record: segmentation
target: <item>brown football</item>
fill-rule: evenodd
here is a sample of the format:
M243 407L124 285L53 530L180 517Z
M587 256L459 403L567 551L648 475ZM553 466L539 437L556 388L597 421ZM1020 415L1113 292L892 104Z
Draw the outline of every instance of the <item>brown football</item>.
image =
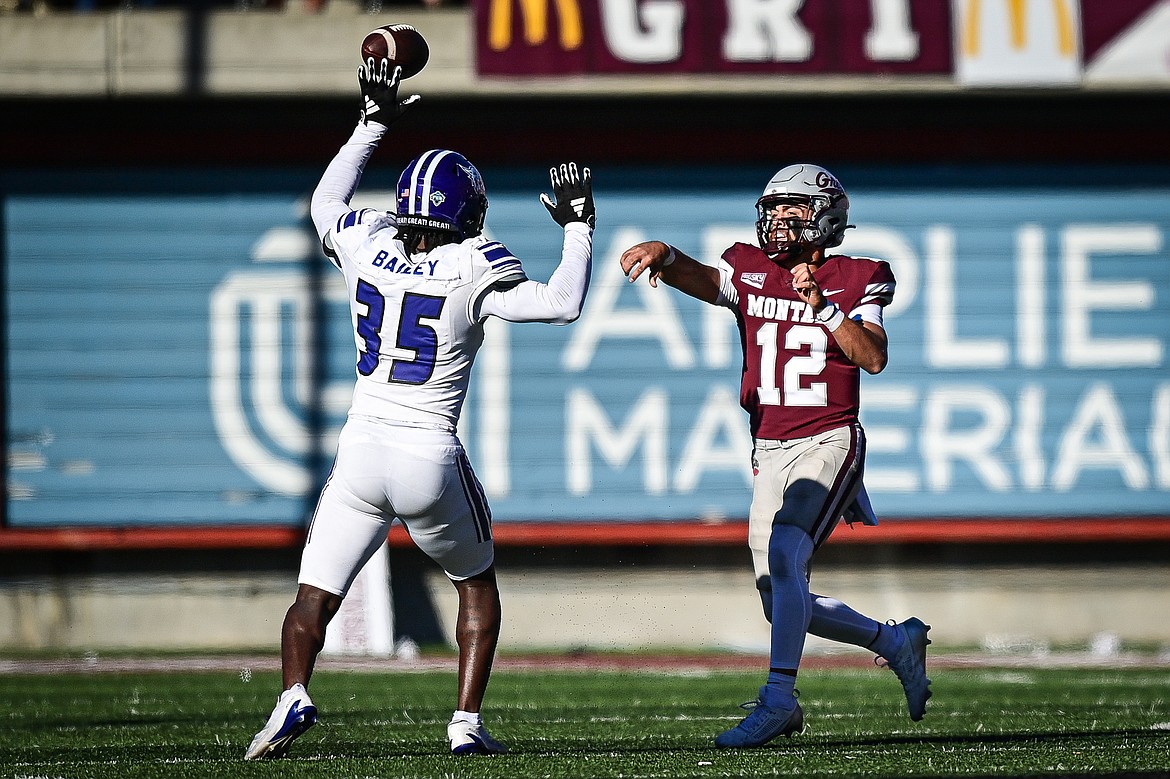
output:
M422 35L412 26L404 24L395 24L380 27L366 35L361 45L361 63L366 64L369 59L373 58L375 66L380 66L381 60L389 60L388 72L392 72L395 66L401 66L403 79L417 75L427 64L429 57L429 47Z

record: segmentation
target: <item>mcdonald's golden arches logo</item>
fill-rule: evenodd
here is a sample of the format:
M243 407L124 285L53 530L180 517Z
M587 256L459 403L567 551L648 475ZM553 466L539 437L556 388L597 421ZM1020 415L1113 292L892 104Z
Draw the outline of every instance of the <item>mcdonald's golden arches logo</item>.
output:
M511 48L513 31L513 5L517 5L520 11L524 42L530 46L539 46L549 39L549 4L555 5L556 16L559 22L558 41L561 48L566 51L579 49L583 41L582 16L578 0L490 0L489 13L488 44L493 51L501 52Z
M1056 30L1058 52L1063 57L1073 57L1076 51L1074 12L1071 4L1077 0L988 0L989 3L1004 3L1006 7L1011 48L1017 51L1025 50L1029 47L1028 2L1047 2L1051 4ZM967 0L966 11L962 20L962 51L968 57L978 57L984 35L983 27L985 8L982 0Z

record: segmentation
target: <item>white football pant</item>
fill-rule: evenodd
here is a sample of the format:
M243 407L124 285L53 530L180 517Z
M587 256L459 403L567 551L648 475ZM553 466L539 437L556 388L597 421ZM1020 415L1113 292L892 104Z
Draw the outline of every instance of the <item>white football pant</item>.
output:
M335 464L321 495L307 537L298 581L344 597L361 568L384 542L394 518L401 520L417 546L441 567L452 580L464 580L485 571L495 561L488 504L461 443L453 433L435 429L392 424L370 418L350 417L340 433Z

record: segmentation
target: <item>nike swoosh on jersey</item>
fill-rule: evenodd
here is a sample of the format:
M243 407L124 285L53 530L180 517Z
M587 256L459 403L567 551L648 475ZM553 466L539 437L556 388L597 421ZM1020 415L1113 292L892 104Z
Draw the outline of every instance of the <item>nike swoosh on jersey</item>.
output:
M843 288L839 289L822 291L822 295L827 298L845 291Z

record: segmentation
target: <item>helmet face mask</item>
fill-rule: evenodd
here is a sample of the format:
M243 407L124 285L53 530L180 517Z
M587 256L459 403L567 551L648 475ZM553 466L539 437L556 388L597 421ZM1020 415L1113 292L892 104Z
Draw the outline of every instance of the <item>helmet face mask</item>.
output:
M757 214L756 230L760 246L770 257L785 259L819 248L830 248L840 244L847 226L849 201L844 189L834 175L819 166L804 164L795 164L782 169L773 176L756 204Z
M761 246L770 255L785 257L795 256L803 252L811 243L808 238L816 228L811 216L818 209L811 199L780 195L781 196L761 197L757 204L757 235Z
M483 229L488 202L482 177L474 165L459 153L447 150L431 150L418 157L405 167L398 181L396 211L399 230L406 238L416 238L419 233L427 233L431 246L436 236L442 242L460 241L480 234ZM419 245L414 239L412 249ZM404 240L409 246L413 241Z

